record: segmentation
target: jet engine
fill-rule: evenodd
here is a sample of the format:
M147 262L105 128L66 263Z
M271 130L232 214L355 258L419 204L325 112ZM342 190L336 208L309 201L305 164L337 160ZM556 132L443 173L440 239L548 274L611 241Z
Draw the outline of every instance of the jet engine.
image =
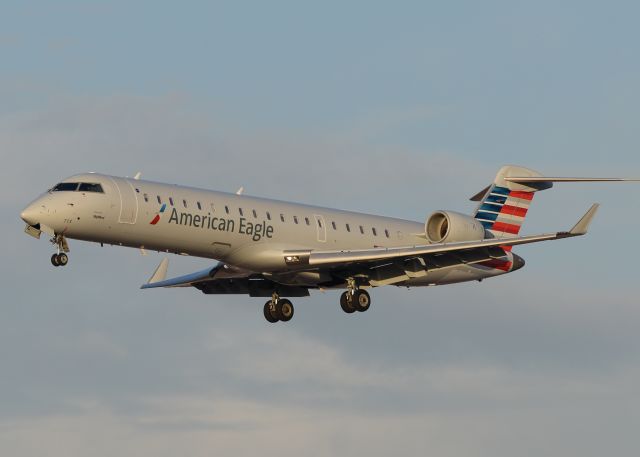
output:
M459 242L468 241L479 241L484 239L485 235L485 230L482 224L474 218L463 214L451 211L436 211L430 215L425 224L425 233L428 240L432 243Z

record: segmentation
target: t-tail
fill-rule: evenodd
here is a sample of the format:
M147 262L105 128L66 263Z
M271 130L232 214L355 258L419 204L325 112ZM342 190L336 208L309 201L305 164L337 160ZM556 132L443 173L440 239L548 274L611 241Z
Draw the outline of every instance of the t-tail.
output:
M492 184L473 197L471 199L480 202L474 216L495 238L514 237L518 235L534 197L535 192L553 187L551 182L538 182L525 185L517 182L511 182L504 178L513 177L534 177L539 178L543 176L535 171L523 167L513 166L504 166L499 171Z
M502 167L497 174L492 184L472 197L471 200L480 202L474 214L475 218L482 223L486 230L496 238L507 238L517 236L525 219L536 192L551 188L554 182L598 182L621 181L638 181L637 179L619 178L586 178L564 177L546 177L533 170L518 166L507 165Z

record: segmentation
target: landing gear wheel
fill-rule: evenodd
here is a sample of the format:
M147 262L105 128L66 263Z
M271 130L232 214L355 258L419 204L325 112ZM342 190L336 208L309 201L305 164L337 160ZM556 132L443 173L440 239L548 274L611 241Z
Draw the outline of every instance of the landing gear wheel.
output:
M356 311L355 307L353 305L353 299L349 300L349 292L347 291L343 292L340 298L340 304L343 311L350 314Z
M68 262L68 256L64 253L60 253L62 254L58 254L58 262L60 266L66 266Z
M271 323L275 323L278 322L278 317L273 314L271 309L272 307L272 300L268 300L264 306L264 316L267 321Z
M60 266L60 264L58 254L53 254L51 257L51 261L52 265L56 267Z
M371 300L369 294L364 290L356 290L353 296L353 305L357 311L362 312L366 311L370 308Z
M276 304L276 312L279 320L285 322L290 321L294 314L294 309L293 305L290 300L284 299L280 299Z

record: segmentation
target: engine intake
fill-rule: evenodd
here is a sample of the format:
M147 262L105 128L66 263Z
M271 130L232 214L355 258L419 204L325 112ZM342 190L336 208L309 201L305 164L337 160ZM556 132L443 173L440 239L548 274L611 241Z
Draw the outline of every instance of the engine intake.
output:
M484 239L485 235L485 230L483 225L476 219L467 215L451 211L437 211L430 215L425 224L425 233L428 240L432 243L457 242L468 241L479 241Z

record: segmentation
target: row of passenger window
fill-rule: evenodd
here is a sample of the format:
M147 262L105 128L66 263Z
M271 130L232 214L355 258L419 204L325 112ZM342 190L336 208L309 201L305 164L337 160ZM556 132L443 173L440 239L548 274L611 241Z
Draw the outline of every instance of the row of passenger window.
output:
M319 228L323 228L322 219L316 217L316 222ZM278 215L282 223L286 223L286 216L282 213ZM231 214L231 211L228 205L224 205L224 210L227 215ZM182 205L186 210L189 206L186 199L182 199ZM292 218L295 225L300 223L298 216L294 215ZM333 230L338 230L338 226L336 222L332 220L331 225ZM202 205L200 201L196 201L196 207L202 211L204 206ZM310 218L305 216L304 219L306 225L310 227L311 223ZM378 232L375 227L371 227L371 232L374 236L378 236ZM143 193L144 202L149 202L150 198L147 193ZM163 203L162 197L156 194L156 198L159 205ZM265 213L267 220L271 221L272 217L270 212L266 211ZM345 223L345 228L347 232L351 232L351 226L349 223ZM245 216L243 208L238 208L238 212L241 217ZM358 225L361 234L365 234L365 229L363 225ZM258 218L258 213L254 208L251 212L254 218ZM173 197L169 197L168 201L171 206L175 206ZM384 233L387 238L390 238L390 233L388 229L384 229ZM210 203L211 213L215 212L215 207L213 203ZM139 194L140 190L135 189Z

